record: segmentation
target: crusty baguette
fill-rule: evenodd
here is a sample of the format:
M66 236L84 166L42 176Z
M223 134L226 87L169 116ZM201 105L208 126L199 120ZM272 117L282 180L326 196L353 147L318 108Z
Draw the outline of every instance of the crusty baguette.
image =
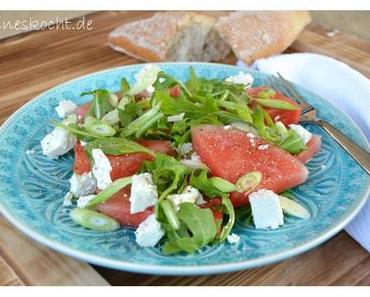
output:
M260 58L265 58L283 52L296 38L303 29L311 20L309 12L303 11L261 11L259 12L245 11L234 12L227 16L219 18L218 22L214 26L223 39L228 43L236 56L241 60L248 64Z
M212 30L217 18L196 13L186 12L174 12L170 11L157 13L150 18L125 24L112 31L109 36L109 42L111 47L116 50L146 61L219 61L227 56L230 51L230 47L222 40L217 32Z

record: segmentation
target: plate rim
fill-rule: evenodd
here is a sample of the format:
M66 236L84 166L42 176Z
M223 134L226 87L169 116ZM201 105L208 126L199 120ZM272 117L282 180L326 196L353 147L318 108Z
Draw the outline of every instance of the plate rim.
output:
M114 260L110 258L96 255L89 252L81 251L37 233L37 231L18 221L4 205L0 202L0 213L12 224L24 234L42 244L61 253L86 262L100 266L137 273L164 275L194 275L223 273L258 267L278 262L296 255L303 253L316 247L332 237L343 229L360 211L365 204L370 193L370 183L366 190L354 209L334 225L329 227L324 230L316 237L292 248L289 248L280 252L249 260L219 264L184 266L158 265L133 263L120 260ZM234 69L240 69L241 71L256 72L255 70L227 64L200 62L167 62L159 63L142 63L126 65L105 69L80 76L56 85L44 91L24 104L10 116L6 120L0 127L0 136L2 135L5 128L23 109L32 104L50 90L56 87L61 87L65 85L85 78L94 75L122 69L133 68L148 64L165 65L174 65L178 64L219 66ZM317 97L324 100L331 106L340 111L351 123L354 126L367 147L369 149L369 142L363 132L353 120L348 115L326 99L299 85L299 87L313 94ZM270 74L262 73L266 75Z

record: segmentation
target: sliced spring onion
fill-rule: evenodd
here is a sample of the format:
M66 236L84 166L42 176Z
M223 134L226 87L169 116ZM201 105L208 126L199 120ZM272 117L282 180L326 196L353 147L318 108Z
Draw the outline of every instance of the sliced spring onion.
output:
M232 192L236 190L236 186L232 183L226 180L219 177L213 177L209 178L209 180L214 187L223 192L226 193Z
M254 135L258 135L258 131L253 127L252 128L251 124L246 123L242 122L234 122L229 125L237 129L249 133L247 132L254 134Z
M288 135L288 131L285 126L281 121L279 121L274 124L276 130L279 135L281 140L283 141Z
M160 202L160 203L164 213L169 223L174 230L178 230L180 227L180 223L171 204L166 200L164 200Z
M265 99L270 98L271 98L277 93L272 89L268 88L268 89L263 90L258 93L258 97L261 98Z
M98 194L91 200L86 204L85 208L93 207L102 203L109 199L112 196L128 185L132 183L132 177L125 177L116 180L106 188Z
M273 108L287 110L297 110L298 108L299 107L295 106L292 104L291 103L280 100L272 99L264 99L254 98L253 100L263 106Z
M106 137L115 135L116 134L116 130L108 124L103 122L98 121L93 123L85 125L84 126L87 131L96 135L102 136Z
M235 185L237 190L235 191L248 193L254 190L260 183L263 177L261 172L257 171L253 171L246 174L242 176L236 181Z
M119 100L117 95L113 93L110 93L109 99L108 99L110 104L114 107L117 107Z
M304 219L309 219L312 217L311 216L308 210L301 205L295 201L286 197L279 195L280 204L284 212L289 215Z
M89 229L97 231L103 231L107 232L116 230L120 228L120 224L115 220L105 215L91 210L79 208L75 208L69 213L73 221L78 224Z
M102 120L110 125L115 125L119 123L120 121L118 109L114 109L105 115L102 119Z

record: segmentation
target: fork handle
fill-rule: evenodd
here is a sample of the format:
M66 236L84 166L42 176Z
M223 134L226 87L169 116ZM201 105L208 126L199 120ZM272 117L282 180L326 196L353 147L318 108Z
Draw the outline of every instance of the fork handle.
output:
M370 175L370 153L351 140L326 121L322 120L313 121L320 125L329 135L333 137L342 148L349 153L356 162Z

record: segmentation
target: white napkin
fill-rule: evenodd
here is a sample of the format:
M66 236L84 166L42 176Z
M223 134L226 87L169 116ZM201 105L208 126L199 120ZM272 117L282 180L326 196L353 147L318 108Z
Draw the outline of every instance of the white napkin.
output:
M257 60L251 67L265 73L273 74L280 73L287 79L301 85L326 99L335 105L353 119L362 130L369 141L370 139L370 80L357 71L342 62L326 56L309 53L295 53L293 54L285 54L264 59ZM355 218L346 226L345 230L366 249L370 252L370 199L365 206ZM239 61L238 66L246 66L244 63Z

